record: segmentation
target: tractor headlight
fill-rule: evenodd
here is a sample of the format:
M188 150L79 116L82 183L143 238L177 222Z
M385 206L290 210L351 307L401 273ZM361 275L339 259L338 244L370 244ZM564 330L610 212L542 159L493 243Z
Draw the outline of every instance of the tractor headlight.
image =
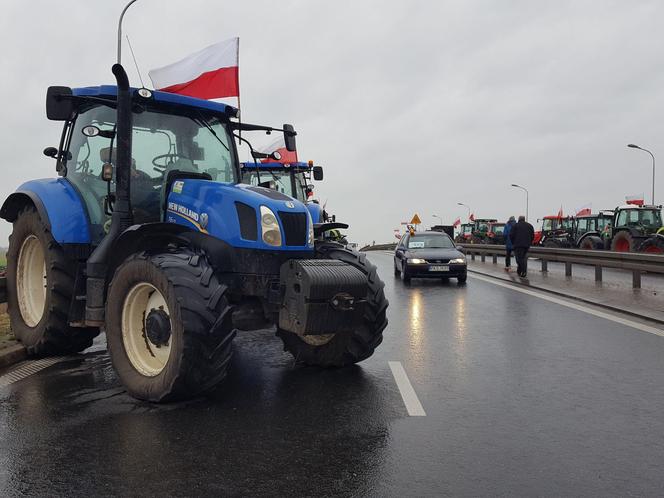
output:
M260 206L262 241L271 246L281 246L282 240L281 231L276 217L272 211L266 206Z
M310 214L308 210L307 209L308 229L308 235L307 242L308 246L313 246L314 242L314 231L313 222Z
M451 264L466 264L466 262L465 258L454 258L456 259L452 259L448 262Z
M410 258L406 261L410 264L425 264L428 262L424 259L416 258Z

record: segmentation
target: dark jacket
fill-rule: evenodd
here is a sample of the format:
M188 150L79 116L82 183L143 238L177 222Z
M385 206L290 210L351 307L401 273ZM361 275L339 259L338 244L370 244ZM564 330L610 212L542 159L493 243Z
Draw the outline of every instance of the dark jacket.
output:
M503 235L504 236L506 249L511 250L513 249L511 238L510 234L513 228L516 224L516 222L514 221L508 221L504 228Z
M529 248L533 242L534 236L534 229L532 225L525 221L520 221L514 225L510 231L510 239L514 248Z

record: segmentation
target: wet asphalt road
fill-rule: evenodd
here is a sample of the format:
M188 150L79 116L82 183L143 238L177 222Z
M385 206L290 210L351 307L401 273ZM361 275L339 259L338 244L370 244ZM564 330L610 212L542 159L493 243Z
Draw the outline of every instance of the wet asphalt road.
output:
M467 285L416 280L408 287L393 277L390 254L371 254L386 284L390 321L383 343L374 356L355 368L326 371L294 365L292 357L282 352L280 341L266 332L239 335L230 375L213 397L180 404L152 405L134 400L124 393L102 348L51 367L0 390L0 496L199 496L482 496L591 496L664 495L664 338L470 277ZM400 360L426 412L426 417L409 417L387 362Z

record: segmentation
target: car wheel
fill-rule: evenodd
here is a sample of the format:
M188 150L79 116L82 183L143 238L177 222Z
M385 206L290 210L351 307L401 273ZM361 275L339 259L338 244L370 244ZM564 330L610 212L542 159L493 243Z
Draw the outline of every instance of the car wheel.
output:
M465 274L458 277L457 278L457 282L460 284L465 284L467 280L467 274Z

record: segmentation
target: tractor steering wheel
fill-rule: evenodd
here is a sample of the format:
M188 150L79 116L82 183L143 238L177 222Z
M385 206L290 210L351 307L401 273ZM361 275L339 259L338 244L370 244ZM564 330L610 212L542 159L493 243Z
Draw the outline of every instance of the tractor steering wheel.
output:
M191 161L190 158L179 153L169 153L165 154L161 154L153 158L152 163L156 168L160 168L160 170L165 170L169 164L173 162L179 158L184 159ZM171 159L163 164L158 164L158 160L165 159Z

